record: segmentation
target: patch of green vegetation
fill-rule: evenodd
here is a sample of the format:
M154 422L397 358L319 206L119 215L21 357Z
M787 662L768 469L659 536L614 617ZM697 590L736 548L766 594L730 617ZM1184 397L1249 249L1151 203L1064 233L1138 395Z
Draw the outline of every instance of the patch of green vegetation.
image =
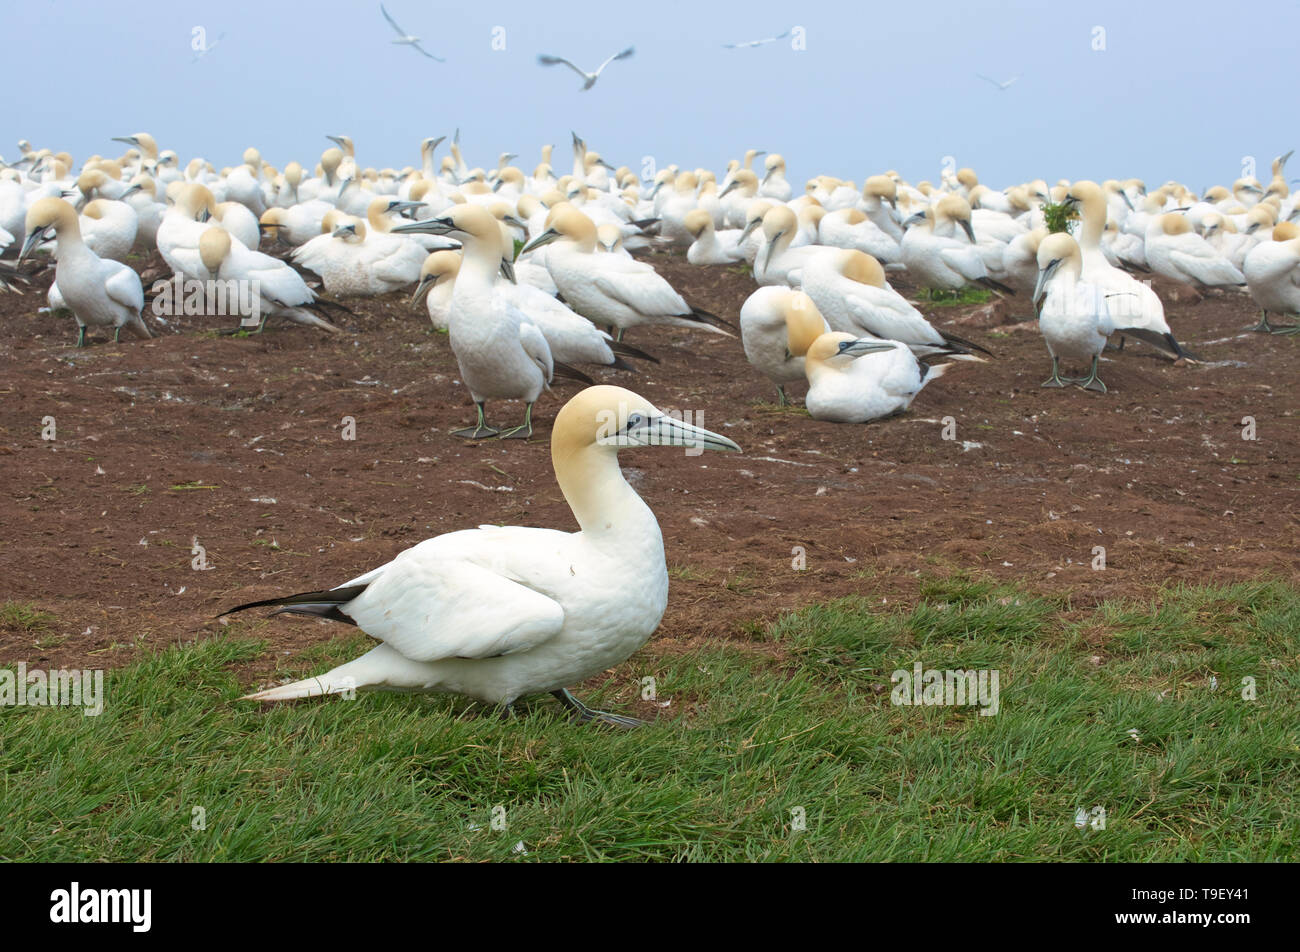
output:
M1079 221L1080 217L1076 206L1069 203L1049 203L1042 204L1041 208L1049 233L1073 233L1075 223Z
M220 486L203 484L197 480L176 484L169 487L171 490L178 491L209 490L218 489Z
M1149 601L1113 601L1084 612L1010 586L961 575L922 580L918 605L909 609L855 597L806 608L749 630L749 642L717 641L683 652L653 642L581 698L602 709L630 712L644 676L654 676L662 720L632 733L571 723L549 697L533 700L512 718L459 698L370 693L265 708L237 699L245 691L231 667L266 660L257 622L107 673L105 710L96 718L68 708L13 708L0 717L0 772L6 797L0 857L27 861L346 860L1019 861L1294 861L1300 782L1300 730L1293 704L1300 691L1300 587L1280 582L1168 589ZM926 668L999 671L998 714L981 717L978 707L891 704L893 672L911 672L916 661ZM357 633L312 648L288 661L283 676L302 677L355 657L373 643ZM1105 809L1105 828L1075 826L1076 811Z
M0 628L26 633L37 633L47 630L56 620L56 615L39 609L33 603L25 602L6 601L0 607Z
M931 288L925 288L920 291L920 299L934 307L957 307L987 303L992 298L992 292L984 289L969 287L956 290L951 290Z

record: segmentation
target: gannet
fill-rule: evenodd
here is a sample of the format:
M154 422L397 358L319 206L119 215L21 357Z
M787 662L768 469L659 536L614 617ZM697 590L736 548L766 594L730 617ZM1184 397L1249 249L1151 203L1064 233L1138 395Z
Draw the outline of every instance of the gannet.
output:
M552 208L548 220L552 223L521 251L521 256L539 247L554 244L547 256L547 266L561 294L572 309L598 326L617 328L616 341L627 328L644 324L666 324L704 329L729 336L726 323L706 312L692 307L648 264L616 254L595 254L596 229L590 218L568 203L561 203Z
M784 385L804 378L804 356L814 340L831 330L813 301L804 292L781 287L761 287L748 297L740 309L740 325L744 350L749 362L767 376L776 385L780 406L789 405Z
M1078 243L1082 259L1082 278L1087 283L1101 286L1104 290L1112 321L1124 334L1134 336L1179 358L1196 358L1184 350L1172 333L1165 319L1163 305L1152 288L1113 266L1107 261L1100 247L1106 215L1106 202L1101 189L1095 182L1081 180L1071 184L1063 200L1079 208L1081 219Z
M1109 311L1105 288L1082 280L1083 261L1078 244L1068 233L1055 233L1044 237L1038 246L1037 259L1040 270L1033 297L1038 313L1039 326L1052 359L1052 376L1041 385L1047 387L1063 387L1068 383L1076 383L1084 388L1105 393L1107 388L1098 377L1098 363L1108 338L1116 329ZM1091 372L1087 378L1060 378L1059 367L1060 358L1071 360L1091 359Z
M587 709L566 688L623 661L650 639L666 608L669 585L662 538L655 516L621 475L616 454L621 446L682 445L739 452L739 445L722 436L672 418L633 392L602 385L585 390L568 401L555 420L550 452L557 480L580 528L574 533L530 527L486 526L441 535L400 553L394 560L333 589L247 603L229 611L275 606L278 612L317 616L354 624L382 643L367 654L322 675L249 695L250 700L277 701L370 688L404 691L456 693L509 709L519 697L550 692L578 719L629 727L640 724L635 719Z
M37 200L28 211L25 220L26 237L19 255L19 262L42 240L48 229L54 228L57 260L55 279L62 297L73 313L78 325L77 347L84 346L86 325L114 327L114 342L119 340L121 328L126 327L145 340L152 336L141 318L144 301L143 291L139 277L131 268L119 262L101 259L82 241L77 213L65 200L50 197Z
M790 36L791 30L787 29L782 33L771 37L755 40L746 41L734 43L726 43L722 44L724 48L731 49L742 49L753 48L772 43Z
M977 73L976 76L998 88L999 91L1005 91L1018 81L1021 77L1017 75L1005 81L998 81L982 74Z
M789 201L792 189L790 183L785 179L786 163L782 156L778 154L771 154L766 157L764 161L766 172L760 183L758 195L780 202L785 202Z
M626 59L631 57L635 51L634 47L628 47L620 52L610 56L593 72L586 72L575 65L567 59L545 54L539 55L537 59L540 65L549 66L562 64L567 66L580 76L584 80L583 91L589 90L593 87L602 71L613 61Z
M426 57L439 62L446 62L443 58L431 54L420 45L421 41L420 37L409 34L398 25L388 13L381 2L381 11L384 17L398 35L398 39L392 40L392 44L405 45L416 50Z
M1245 278L1233 264L1221 255L1202 237L1194 233L1186 217L1178 213L1170 213L1151 218L1147 227L1145 239L1145 251L1148 264L1157 273L1172 280L1203 288L1245 285Z
M554 359L545 336L533 321L508 296L497 292L497 278L503 265L501 231L498 221L482 206L467 204L457 206L441 217L400 225L398 231L451 236L463 243L462 259L451 299L448 332L461 375L477 409L477 426L453 431L452 435L476 440L491 436L526 438L532 435L531 411L543 388L548 388L556 372L590 383L586 376ZM523 424L503 432L487 426L485 414L487 400L525 400L526 412Z
M949 365L933 366L920 362L903 343L856 337L851 334L832 332L818 337L810 346L805 358L805 372L809 385L804 404L814 419L840 423L862 423L903 412L924 386L944 373Z
M173 272L205 281L212 276L203 268L198 251L199 239L216 209L215 199L208 187L195 183L175 183L169 189L169 198L174 202L163 215L156 234L158 250Z
M199 252L203 266L218 280L239 282L259 297L257 308L260 321L256 333L261 333L269 316L280 316L296 323L336 333L340 329L307 309L317 298L296 271L278 259L246 247L221 227L210 225L199 239ZM227 294L227 301L237 312L245 294ZM240 312L241 317L251 316Z
M941 233L944 229L951 231L954 222L960 222L973 243L974 237L968 221L954 216L957 205L949 200L955 199L964 207L966 203L957 196L946 196L933 206L908 219L901 246L901 257L909 273L923 286L947 290L958 290L974 283L1004 293L1014 293L1011 288L991 278L979 248L972 244Z
M872 222L864 212L855 207L828 212L820 220L818 232L821 243L828 246L860 250L886 264L901 261L901 251L898 242Z
M1300 317L1300 239L1284 236L1293 233L1284 222L1275 229L1281 233L1272 240L1259 242L1245 257L1243 269L1249 292L1256 305L1261 308L1261 321L1253 330L1282 334L1294 334L1300 332L1300 325L1271 325L1268 319L1269 311Z
M421 270L420 280L410 302L414 306L423 298L433 327L440 331L448 330L451 300L455 282L455 276L459 270L461 258L459 251L444 250L430 253Z
M707 211L697 208L687 213L683 223L686 231L694 238L687 251L687 261L695 265L728 264L743 260L743 254L737 243L741 233L739 229L729 230L719 233L715 230L714 220Z
M809 257L801 272L801 287L817 305L821 314L833 330L860 338L866 335L904 343L919 356L930 355L970 354L972 350L988 351L978 345L935 329L920 312L888 285L883 268L874 258L858 250L819 249L820 253Z

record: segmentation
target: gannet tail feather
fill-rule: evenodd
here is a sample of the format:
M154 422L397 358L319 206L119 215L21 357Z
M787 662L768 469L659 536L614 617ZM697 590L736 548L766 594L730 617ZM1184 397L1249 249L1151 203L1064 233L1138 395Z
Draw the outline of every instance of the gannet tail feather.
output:
M986 276L977 279L977 282L987 288L1006 295L1014 296L1016 291L1008 286L991 278Z
M606 341L607 345L614 354L624 356L645 360L656 364L660 363L658 358L644 351L623 342L613 341Z
M978 351L990 357L996 356L992 352L981 346L973 342L966 340L948 332L940 330L940 334L946 342L960 352Z
M1145 328L1125 327L1115 328L1116 333L1132 337L1178 358L1184 358L1192 360L1200 360L1197 356L1185 350L1171 333L1162 334Z
M258 607L278 607L273 615L285 613L315 616L355 625L355 621L340 611L339 606L346 604L360 595L367 587L367 583L328 590L308 592L242 604L221 612L222 616Z
M575 380L589 386L595 385L595 381L589 376L576 368L559 361L553 361L553 378L566 378Z

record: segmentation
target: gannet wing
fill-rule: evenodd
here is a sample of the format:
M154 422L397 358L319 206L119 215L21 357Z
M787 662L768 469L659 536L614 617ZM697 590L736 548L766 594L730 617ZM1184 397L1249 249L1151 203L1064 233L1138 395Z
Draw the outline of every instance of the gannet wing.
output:
M585 72L571 62L566 59L545 54L538 55L538 63L542 65L547 66L562 64L567 66L585 80L588 76Z
M105 282L105 290L113 301L138 313L144 307L144 299L142 286L139 278L133 270L124 265L119 264Z
M564 610L556 600L490 568L483 567L454 552L445 544L422 552L419 545L387 564L358 596L340 609L368 634L387 643L405 657L421 662L455 658L482 659L529 650L557 635L564 624ZM485 530L469 530L452 536L471 535Z
M383 4L381 2L381 11L384 17L401 38L405 39L408 35L393 19L386 10Z
M428 52L418 42L410 44L410 45L424 55L429 58L439 62L446 62L445 59L434 55Z
M615 60L619 60L627 58L633 55L634 51L634 47L628 47L622 51L611 56L604 61L595 71L595 75L599 76L605 67Z

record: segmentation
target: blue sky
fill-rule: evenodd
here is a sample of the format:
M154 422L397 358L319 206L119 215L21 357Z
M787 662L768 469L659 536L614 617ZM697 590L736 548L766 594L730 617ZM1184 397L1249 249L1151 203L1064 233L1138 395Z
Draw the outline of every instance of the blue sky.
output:
M32 0L3 6L9 76L0 141L0 154L14 160L18 137L84 158L121 150L109 137L147 130L184 159L200 154L218 166L236 164L249 144L280 168L291 159L314 164L330 133L352 135L363 166L416 166L420 139L459 130L471 165L493 166L501 150L521 153L517 163L531 171L543 142L557 145L557 169L568 170L570 128L613 163L639 170L643 159L717 169L750 146L784 153L795 187L818 172L856 179L894 167L910 180L936 179L947 155L996 188L1035 177L1177 179L1197 189L1241 176L1243 156L1254 156L1265 181L1271 158L1300 144L1293 68L1300 4L1274 3L1235 7L1212 2L999 2L932 0L923 4L750 0L742 3L470 2L456 0L384 0L389 12L446 64L393 44L377 0L321 2L131 0L126 5L74 0ZM568 57L588 69L627 44L638 49L632 60L613 63L590 92L567 68L537 66L539 51ZM726 50L721 43L771 36L797 24L805 30L806 50L792 50L788 40L749 50ZM195 26L220 43L196 63L190 44ZM1002 92L974 74L1021 80ZM505 50L491 48L495 27L504 28ZM1105 29L1105 50L1093 50L1096 27Z

